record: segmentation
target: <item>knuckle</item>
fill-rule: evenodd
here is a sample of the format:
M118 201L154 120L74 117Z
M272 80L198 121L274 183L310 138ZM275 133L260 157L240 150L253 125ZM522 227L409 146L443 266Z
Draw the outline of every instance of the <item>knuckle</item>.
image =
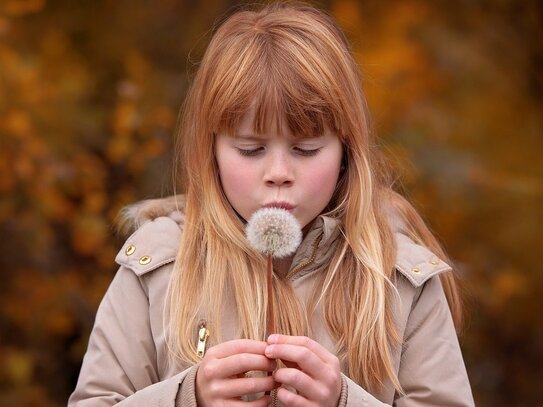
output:
M331 396L331 391L328 387L324 386L319 390L319 398L322 400L328 400Z
M328 377L324 379L322 383L323 387L324 387L328 389L335 387L335 383L336 383L335 379L331 377Z
M210 380L214 378L216 374L217 370L217 363L213 360L202 365L200 368L202 370L202 374L203 376L206 380Z
M335 371L333 375L332 374L333 382L335 385L340 384L342 380L341 375L339 371Z
M240 354L239 357L239 366L241 367L245 367L250 366L251 362L251 356L247 354Z
M284 383L292 386L295 388L299 388L303 383L303 379L302 375L298 373L299 372L294 369L284 369L278 377L279 380Z
M300 407L304 406L304 399L298 396L294 393L288 390L284 389L284 403L288 406L296 407Z
M219 346L214 346L206 350L204 360L214 359L217 352L217 347Z
M223 394L224 390L223 386L221 382L217 380L213 380L208 383L206 387L207 393L210 397L216 401L217 401L221 398L221 394Z
M328 379L327 382L331 382L334 381L337 375L335 369L332 367L328 367L324 370L325 372L325 377Z
M291 382L295 388L297 388L301 385L303 384L303 377L295 371L291 371L290 375L291 377Z
M303 337L302 338L302 345L306 346L310 346L312 343L313 342L309 337L305 336Z
M332 362L332 367L335 372L339 372L340 370L340 362L338 358L334 355Z
M308 359L310 357L312 353L310 349L304 347L303 349L302 347L300 354L301 358L306 359Z
M295 399L295 395L290 391L283 388L279 390L281 390L283 400L287 403L286 404L292 405L294 403Z
M336 363L330 363L332 364L328 365L325 371L325 377L327 377L328 378L330 382L337 382L340 377L340 373L339 362L336 366Z
M221 393L221 388L220 384L215 381L213 381L208 384L208 390L209 394L215 397Z
M245 341L243 340L238 340L233 343L233 348L235 353L242 353L244 349L245 343Z

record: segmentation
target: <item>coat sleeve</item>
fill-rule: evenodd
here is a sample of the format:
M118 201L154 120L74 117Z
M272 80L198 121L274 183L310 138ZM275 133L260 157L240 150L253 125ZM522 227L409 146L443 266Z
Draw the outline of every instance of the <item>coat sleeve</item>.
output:
M95 407L116 405L123 406L153 406L174 407L178 394L184 393L189 399L184 405L195 405L194 396L189 390L194 388L193 383L184 383L186 379L194 381L194 369L190 368L162 381L159 381L155 347L151 331L148 300L139 278L128 268L121 266L108 289L99 307L76 387L68 402L68 406L91 406Z
M450 311L439 277L435 276L425 282L421 289L420 294L413 304L406 326L402 347L398 378L404 390L404 395L396 393L393 405L399 407L446 406L465 407L474 405L470 386ZM389 405L380 401L350 379L346 377L347 387L346 406L382 407Z

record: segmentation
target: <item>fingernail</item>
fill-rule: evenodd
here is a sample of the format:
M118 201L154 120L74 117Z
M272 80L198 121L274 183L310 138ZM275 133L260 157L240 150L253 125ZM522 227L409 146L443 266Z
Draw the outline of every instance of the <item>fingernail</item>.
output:
M278 341L279 335L275 334L273 334L268 337L268 343L273 344L273 343L277 343Z
M268 356L268 357L273 355L274 347L274 345L270 345L266 347L265 352L266 356Z

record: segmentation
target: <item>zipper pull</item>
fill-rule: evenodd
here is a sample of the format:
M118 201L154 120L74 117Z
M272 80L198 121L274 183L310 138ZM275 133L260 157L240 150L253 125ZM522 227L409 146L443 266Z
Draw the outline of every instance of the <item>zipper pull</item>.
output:
M203 358L206 350L206 346L207 340L209 336L209 332L207 328L206 327L205 322L201 322L199 328L198 335L197 352L197 356L201 358Z

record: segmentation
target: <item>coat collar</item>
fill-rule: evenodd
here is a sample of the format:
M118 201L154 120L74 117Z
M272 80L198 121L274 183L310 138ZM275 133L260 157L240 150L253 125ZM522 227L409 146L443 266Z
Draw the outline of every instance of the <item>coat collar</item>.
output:
M163 265L174 261L177 254L183 226L183 214L177 211L172 211L166 216L161 216L143 223L127 240L119 252L115 260L119 264L132 269L139 277ZM420 286L431 277L442 272L450 271L451 267L427 248L414 242L404 231L403 224L396 218L390 217L389 221L394 233L396 248L395 268L415 287ZM316 249L316 256L313 262L292 276L295 279L321 268L321 266L330 260L340 242L341 229L339 220L322 214L313 223L310 229L304 238L292 262L291 271L308 260Z
M395 268L411 282L416 287L420 286L431 277L445 271L452 271L451 267L427 248L414 242L405 232L403 222L396 216L390 215L389 221L394 234L396 250ZM338 247L341 229L339 220L322 214L316 219L300 245L293 260L289 273L308 260L316 249L317 256L311 265L292 276L293 280L299 278L319 268L330 259Z

